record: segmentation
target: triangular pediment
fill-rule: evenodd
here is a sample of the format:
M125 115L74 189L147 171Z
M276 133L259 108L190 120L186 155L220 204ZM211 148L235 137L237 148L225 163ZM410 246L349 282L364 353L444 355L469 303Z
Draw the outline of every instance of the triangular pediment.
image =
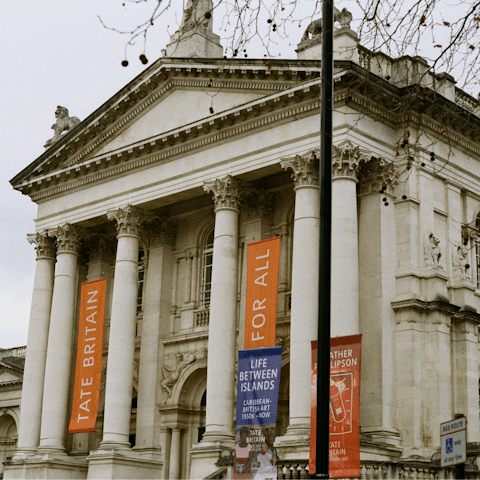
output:
M188 125L200 120L211 117L214 112L225 112L241 105L265 96L265 92L249 91L232 91L217 89L190 88L177 88L157 102L142 115L131 122L102 147L95 152L98 155L114 151L176 129L184 125Z
M310 98L316 97L319 72L316 62L278 61L253 60L249 62L236 62L226 65L224 60L170 59L169 65L162 61L157 62L71 131L64 135L41 156L11 181L14 187L36 200L36 193L92 174L138 158L146 154L186 142L203 135L208 135L285 107L302 101L306 95ZM304 85L314 84L311 90Z
M9 384L17 381L21 381L24 375L20 372L15 370L8 365L1 361L0 362L0 384Z

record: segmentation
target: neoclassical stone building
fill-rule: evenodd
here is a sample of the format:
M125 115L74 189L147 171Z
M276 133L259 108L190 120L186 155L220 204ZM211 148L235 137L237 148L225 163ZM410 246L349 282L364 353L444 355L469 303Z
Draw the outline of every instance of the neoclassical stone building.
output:
M12 186L38 204L35 233L27 237L36 246L37 261L16 454L6 465L5 478L225 478L231 475L230 456L233 447L237 350L244 348L246 245L278 234L281 238L276 344L284 346L276 440L281 477L308 464L310 405L310 341L316 338L318 273L318 184L320 53L318 38L304 38L298 48L298 58L289 60L226 59L210 22L200 23L193 34L186 34L193 11L186 16L163 56L81 123L59 107L55 135L42 155L11 180ZM332 336L362 333L361 428L362 475L366 478L451 477L451 470L439 472L439 424L462 412L468 418L469 472L479 471L474 463L480 438L478 324L480 317L480 269L477 220L480 209L480 104L457 87L448 74L432 75L421 57L393 59L361 48L345 11L336 32L332 252ZM96 432L66 434L72 397L80 283L106 277L108 286L102 386Z
M0 349L0 478L2 478L3 472L3 463L12 457L16 447L22 389L24 363L26 351L26 347L8 349Z

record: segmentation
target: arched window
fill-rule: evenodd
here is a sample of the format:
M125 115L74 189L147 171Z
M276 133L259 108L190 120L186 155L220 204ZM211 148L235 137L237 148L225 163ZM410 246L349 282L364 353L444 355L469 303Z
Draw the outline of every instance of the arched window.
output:
M211 289L212 271L213 251L214 229L212 228L207 234L204 241L202 251L202 266L201 273L200 296L200 307L208 308L210 304Z
M145 253L143 249L144 248L140 248L138 258L138 277L137 300L137 315L143 311L143 294L144 290L145 270Z

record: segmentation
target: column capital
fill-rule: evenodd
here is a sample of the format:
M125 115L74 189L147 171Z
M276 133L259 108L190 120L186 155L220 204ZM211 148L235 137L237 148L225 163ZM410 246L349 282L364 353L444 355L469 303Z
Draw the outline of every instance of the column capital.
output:
M333 178L344 177L349 177L353 180L357 180L361 161L368 161L373 155L362 151L359 146L354 146L353 143L348 140L339 145L333 145L332 157L332 174Z
M117 236L124 235L130 235L139 236L142 223L148 218L153 218L152 214L138 207L132 206L130 204L124 207L116 209L107 210L107 218L110 220L116 220Z
M57 253L64 252L71 252L79 254L82 245L82 241L84 238L87 232L86 230L80 227L70 224L65 224L58 227L55 231L49 232L49 236L55 237L55 241L57 249Z
M258 190L254 190L248 195L246 197L243 205L247 215L248 220L260 220L265 219L272 222L274 201L275 194L266 190L264 187Z
M95 235L90 236L85 242L85 246L89 256L89 263L97 263L103 261L113 262L115 257L115 239L105 234L101 234Z
M398 183L399 173L397 168L393 161L389 161L382 157L372 158L370 161L362 163L359 173L360 187L360 194L377 193L388 193L393 194L394 188Z
M44 231L33 234L27 234L27 241L31 244L35 244L36 254L37 252L37 258L50 258L55 259L56 253L55 243L53 239L48 235L48 231L44 229Z
M177 223L166 216L153 219L145 224L145 228L148 233L150 240L150 247L153 248L161 246L167 246L174 247L175 245L177 229Z
M294 155L296 156L281 159L281 167L286 170L289 169L293 170L292 178L294 181L296 188L303 186L319 186L319 173L318 168L319 148L303 155Z
M213 200L215 204L215 209L234 209L239 210L243 194L247 193L252 189L246 183L230 175L228 175L220 179L216 179L208 182L204 182L204 190L207 192L213 192Z

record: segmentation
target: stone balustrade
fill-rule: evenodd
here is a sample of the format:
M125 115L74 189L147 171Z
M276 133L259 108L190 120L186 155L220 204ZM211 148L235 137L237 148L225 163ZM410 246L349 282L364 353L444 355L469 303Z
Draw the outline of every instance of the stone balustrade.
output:
M203 309L195 311L194 315L195 327L205 327L209 325L210 311L211 310L206 309Z
M26 346L22 346L22 347L13 348L9 349L1 349L0 352L0 358L11 357L25 357L27 348Z

